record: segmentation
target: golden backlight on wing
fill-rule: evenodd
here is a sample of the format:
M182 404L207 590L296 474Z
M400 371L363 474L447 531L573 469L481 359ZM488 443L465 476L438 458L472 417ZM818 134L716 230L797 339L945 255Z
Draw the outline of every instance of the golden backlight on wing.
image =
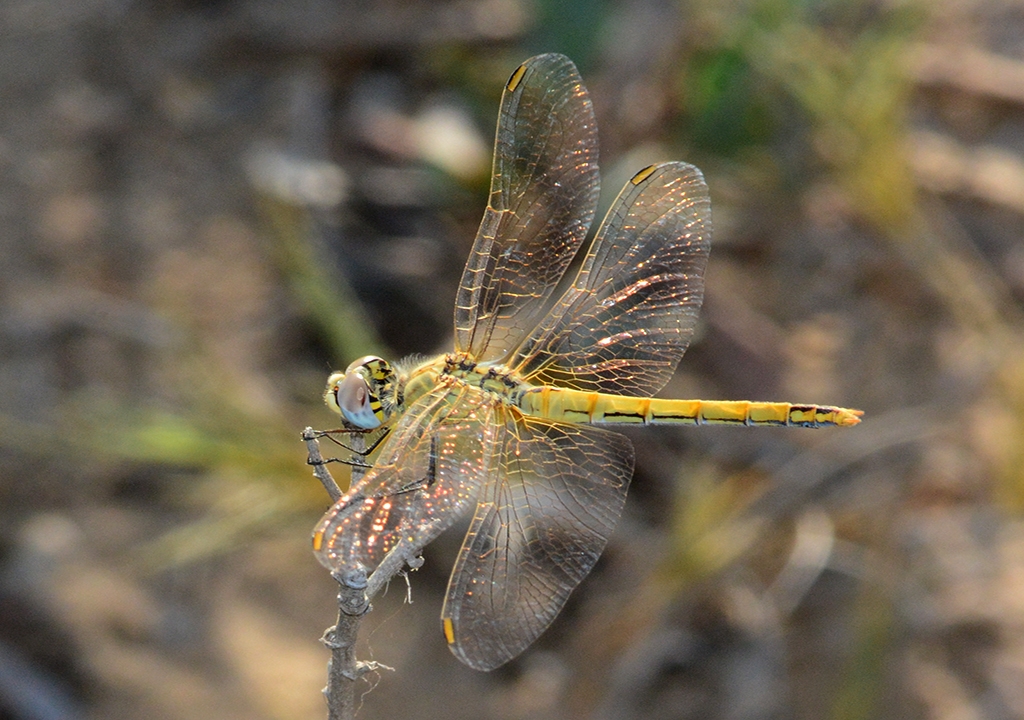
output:
M455 656L472 667L488 671L517 656L543 632L598 559L621 513L634 466L630 441L601 425L678 423L820 427L856 425L861 411L819 405L653 398L671 377L690 340L702 300L711 233L710 198L700 170L681 161L654 165L637 172L615 199L571 283L559 298L550 297L582 244L594 217L599 191L596 124L588 94L574 65L562 55L535 56L514 71L505 88L499 114L489 201L456 295L454 349L450 354L407 365L366 357L331 377L325 397L349 431L387 433L370 470L323 516L312 537L317 558L332 571L373 570L396 548L420 549L463 516L473 515L449 583L442 613L443 634Z

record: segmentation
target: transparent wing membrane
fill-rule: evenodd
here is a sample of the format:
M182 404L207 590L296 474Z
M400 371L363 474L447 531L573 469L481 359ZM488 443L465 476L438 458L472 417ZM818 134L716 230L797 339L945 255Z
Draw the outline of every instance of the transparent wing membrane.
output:
M572 282L560 298L551 297L591 226L598 197L597 136L593 108L575 66L564 56L551 54L531 58L513 73L503 93L497 128L489 202L456 293L454 354L394 367L379 358L364 358L332 378L327 398L347 418L346 427L391 429L371 470L323 516L314 533L314 548L321 563L337 573L361 567L370 573L396 546L419 550L475 507L473 518L452 573L442 613L443 628L454 655L475 669L491 670L518 655L545 630L598 559L621 513L634 463L629 440L594 424L660 423L824 426L857 424L861 412L828 406L651 398L669 380L690 342L702 300L711 233L710 199L702 174L692 165L676 162L651 166L637 173L617 196Z
M498 455L497 444L505 428L494 419L494 401L474 388L439 388L414 403L403 416L383 446L378 460L372 469L335 504L321 520L313 534L319 561L334 572L361 567L370 573L403 538L413 538L416 547L421 549L471 508Z
M686 163L664 163L640 172L625 186L610 209L574 282L510 362L513 371L535 384L632 395L653 395L669 380L688 345L703 298L703 279L710 248L711 223L709 194L700 170Z
M442 615L452 651L466 664L485 671L505 663L531 644L557 616L571 592L593 568L621 513L633 467L633 453L629 441L621 435L596 428L525 418L514 407L504 411L506 427L494 482L484 490L452 574Z
M551 292L582 243L593 219L599 191L596 124L588 94L574 65L566 57L552 54L532 58L514 73L503 94L496 135L492 182L488 206L466 265L456 298L455 319L456 349L480 361L503 359L537 323Z

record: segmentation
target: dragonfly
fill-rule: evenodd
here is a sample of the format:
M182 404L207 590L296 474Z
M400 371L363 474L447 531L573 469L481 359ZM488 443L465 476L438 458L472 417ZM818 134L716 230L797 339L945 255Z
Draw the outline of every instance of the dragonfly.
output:
M334 573L374 569L399 546L421 549L463 517L473 514L449 581L441 615L442 632L455 657L474 669L491 670L518 656L553 622L572 592L596 564L622 512L634 466L633 448L625 435L602 427L658 424L826 427L857 425L862 411L823 405L653 398L671 378L691 339L702 300L711 233L710 197L702 172L684 161L651 165L632 176L613 203L570 281L567 270L583 245L595 214L599 191L597 128L592 104L575 65L561 54L544 54L528 60L514 71L503 90L497 127L489 201L462 276L454 307L454 351L437 357L392 363L375 356L362 357L329 378L324 400L342 419L341 433L375 433L376 457L365 473L325 514L312 533L315 556Z

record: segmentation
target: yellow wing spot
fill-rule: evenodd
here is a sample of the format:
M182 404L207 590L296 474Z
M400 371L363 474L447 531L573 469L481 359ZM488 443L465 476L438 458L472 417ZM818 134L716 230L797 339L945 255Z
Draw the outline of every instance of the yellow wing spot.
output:
M450 645L454 644L455 641L453 624L450 618L442 618L443 630L446 641Z
M507 92L514 92L524 77L526 70L526 65L524 64L516 69L510 78L506 86Z
M651 165L636 173L631 179L630 182L634 185L639 185L658 169L656 165Z
M316 552L320 551L323 545L323 541L324 535L322 531L318 531L313 534L312 543L314 551Z

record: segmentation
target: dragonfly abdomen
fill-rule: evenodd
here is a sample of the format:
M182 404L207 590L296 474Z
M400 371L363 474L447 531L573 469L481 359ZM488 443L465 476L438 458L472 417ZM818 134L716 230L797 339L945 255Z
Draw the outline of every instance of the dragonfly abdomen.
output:
M521 396L520 407L525 413L550 419L589 424L664 424L822 427L855 425L859 422L860 411L830 406L738 401L684 400L622 396L552 387L540 387L526 392Z

